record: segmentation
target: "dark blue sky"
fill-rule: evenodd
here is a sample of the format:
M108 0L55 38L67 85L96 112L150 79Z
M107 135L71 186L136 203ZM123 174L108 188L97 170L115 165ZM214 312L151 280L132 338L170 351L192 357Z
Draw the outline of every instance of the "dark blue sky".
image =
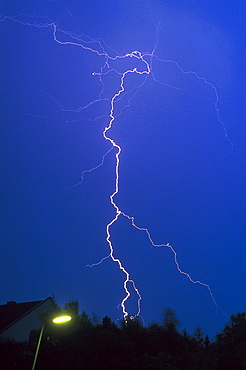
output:
M122 317L121 302L125 295L123 288L124 275L110 258L92 268L85 265L96 263L109 254L109 247L106 241L106 226L116 215L109 199L115 188L116 148L103 157L112 146L102 136L103 129L109 124L110 100L119 90L121 75L129 68L143 71L144 63L132 57L113 60L75 45L54 42L52 23L57 26L57 40L78 43L114 58L136 50L142 53L151 67L150 75L127 74L124 83L125 90L115 102L114 109L115 120L108 134L121 148L119 174L119 191L114 199L122 212L134 217L137 225L148 229L155 244L170 243L176 252L180 268L192 278L210 286L216 305L205 286L193 283L177 271L173 254L168 247L158 248L151 245L145 232L136 230L123 215L111 227L111 237L116 257L120 259L141 293L141 314L146 324L160 320L164 307L172 307L190 333L198 326L211 336L220 331L232 313L245 311L245 241L246 132L245 123L245 6L243 2L207 1L145 1L58 1L1 1L1 151L2 165L1 188L1 305L9 300L23 301L44 299L53 293L60 306L74 297L79 300L81 309L102 317L108 314L114 321ZM126 309L133 316L137 311L137 298L128 283L132 295L126 303ZM101 164L104 157L104 164L93 172L85 172L81 183L81 173ZM101 79L93 72L102 73ZM154 51L153 58L148 55Z

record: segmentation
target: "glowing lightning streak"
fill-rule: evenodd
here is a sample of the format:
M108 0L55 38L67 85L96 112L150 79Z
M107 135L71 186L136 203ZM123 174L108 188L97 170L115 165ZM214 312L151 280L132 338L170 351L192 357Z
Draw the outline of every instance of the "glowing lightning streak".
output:
M146 74L150 74L149 64L145 61L147 67L147 71L139 72L136 67L132 70L128 70L123 73L121 77L120 89L113 97L111 101L110 120L109 125L103 130L103 135L106 140L110 141L113 146L117 148L116 156L115 177L115 190L110 196L110 201L116 211L116 214L114 218L111 222L107 224L106 229L107 237L106 239L109 245L110 251L110 256L113 261L118 263L119 268L125 273L126 277L124 283L124 287L126 294L121 303L121 306L123 311L124 319L127 319L128 313L126 310L125 303L130 296L130 293L127 287L127 283L131 282L133 287L135 291L138 296L138 310L137 314L131 317L132 319L140 314L140 306L141 296L136 286L134 280L130 279L130 275L128 271L123 267L122 263L119 259L114 257L114 249L111 240L110 227L117 221L119 217L122 213L119 208L114 201L114 197L119 191L119 172L120 158L121 148L111 137L107 136L107 132L112 126L115 119L114 114L114 110L115 100L124 90L124 84L125 76L130 73ZM143 60L142 55L138 52L135 51L130 54L130 56L135 56Z
M137 68L130 69L121 74L121 78L120 87L113 97L110 102L111 106L110 113L110 120L108 126L104 129L103 133L103 137L113 145L117 150L115 156L116 160L115 171L115 190L110 196L110 201L116 211L115 217L111 221L106 227L106 233L107 235L106 240L108 243L110 250L110 254L102 259L98 263L90 265L91 267L99 264L109 257L118 264L119 268L123 271L126 277L123 284L126 295L123 299L121 303L124 319L128 318L128 313L125 306L125 302L127 301L130 296L130 292L126 284L131 283L138 297L138 312L130 318L132 319L140 315L140 306L141 296L139 291L136 286L135 282L131 279L129 272L125 269L120 260L114 256L114 249L111 240L110 227L117 221L119 217L122 213L119 208L114 201L114 197L119 191L119 170L121 147L111 138L107 136L107 132L112 126L115 119L114 113L115 101L125 90L124 85L125 78L127 74L132 73L136 73L140 75L145 74L150 74L150 67L147 61L143 58L142 54L138 51L133 51L132 53L128 53L123 56L116 55L115 57L110 57L104 52L100 53L100 52L89 47L83 45L76 42L66 41L62 41L58 40L56 35L57 29L56 25L52 23L53 29L53 33L54 41L60 44L67 45L73 45L83 47L81 48L86 49L112 60L121 59L128 57L133 57L138 59L142 61L146 66L146 70L142 71L138 71ZM93 75L97 75L101 76L102 72L100 73L93 72Z
M172 251L177 269L180 273L184 275L194 284L198 284L206 287L216 307L219 307L216 302L209 285L197 280L193 280L190 275L182 270L177 259L177 254L171 244L155 244L148 229L137 226L134 221L134 218L122 212L114 201L114 197L119 191L119 171L121 147L111 138L106 135L108 130L111 128L115 119L114 110L115 99L124 91L124 83L125 77L128 73L149 74L151 72L149 64L145 61L140 53L136 51L130 54L126 54L126 56L135 56L141 59L147 66L147 71L140 72L135 68L132 70L128 70L123 73L121 79L120 89L113 97L111 101L110 120L109 125L104 129L103 134L104 138L109 141L113 146L117 148L115 172L115 191L110 195L110 200L116 211L116 214L114 218L106 227L107 238L106 239L110 248L110 254L102 259L96 264L91 265L92 267L101 263L110 256L113 261L118 263L119 268L125 273L126 277L124 284L126 295L121 303L124 319L128 318L128 313L125 306L126 301L130 297L130 293L127 287L127 283L131 282L134 289L138 296L138 312L129 318L133 319L140 314L140 306L141 296L136 286L134 281L130 279L130 275L123 266L120 260L114 257L114 249L111 240L110 228L118 219L120 215L122 215L132 221L131 222L132 226L141 231L145 231L151 244L155 247L168 247ZM219 117L219 112L217 107L218 97L216 88L210 83L203 78L199 77L195 72L184 72L178 64L176 65L181 69L183 73L193 73L198 79L202 79L205 83L211 86L215 90L216 96L216 100L215 107L218 119L225 131L225 137L228 137L223 123Z
M111 107L109 116L110 120L108 125L103 132L103 137L113 145L117 150L115 156L116 160L115 169L115 190L110 196L110 201L116 212L115 217L106 225L106 232L107 236L106 239L110 249L110 254L102 259L97 263L88 266L92 267L101 264L106 259L110 258L119 265L119 269L123 271L126 277L123 285L126 294L121 303L124 319L126 320L129 315L126 309L125 303L131 295L126 284L131 283L138 297L138 311L135 315L129 317L132 319L140 315L140 306L141 296L139 291L136 286L135 282L130 278L130 274L122 264L121 260L114 256L114 248L111 239L110 228L118 219L120 215L122 215L130 220L133 227L141 231L145 231L151 244L155 247L167 247L172 251L177 269L180 273L184 275L194 284L198 284L207 288L212 299L217 308L218 306L212 293L210 286L198 280L193 280L190 275L182 270L181 269L177 259L177 254L173 247L169 243L165 244L155 244L152 239L148 229L137 226L134 221L134 218L122 212L117 205L114 200L115 195L119 193L119 171L121 147L111 138L106 134L112 127L115 117L114 113L115 105L115 100L125 91L124 84L126 75L130 73L145 74L150 74L151 72L150 64L144 59L144 56L151 56L151 63L154 56L158 60L160 60L154 53L154 49L152 53L141 54L139 51L133 51L132 53L128 53L123 56L116 55L115 57L111 57L105 52L100 52L89 47L75 42L65 41L65 42L57 40L56 33L57 29L55 24L52 24L54 40L60 44L71 45L75 45L91 51L110 60L123 59L129 57L134 57L141 60L146 66L146 70L142 71L138 71L137 68L126 70L121 76L120 88L118 90L110 101ZM216 88L209 82L192 71L187 72L182 69L177 62L169 60L167 62L173 63L181 70L183 74L192 74L203 81L214 89L216 97L215 108L218 120L222 125L224 129L225 135L231 145L224 125L219 116L218 101L218 96ZM102 72L102 68L100 73L93 73L93 75L98 75L101 79ZM153 75L154 80L156 81Z
M119 172L121 148L114 140L107 135L108 131L112 128L116 116L114 112L115 108L115 102L125 90L124 85L126 74L135 73L141 75L145 74L147 75L151 74L152 60L153 57L162 62L154 53L157 45L157 42L151 54L148 53L142 54L138 51L133 51L122 56L118 55L111 57L106 53L100 41L96 40L101 48L101 52L89 46L84 45L78 42L66 41L57 40L57 28L56 24L52 22L48 23L32 23L20 21L17 17L4 17L1 22L8 18L23 25L38 27L52 27L54 41L62 45L71 45L78 46L97 54L106 58L106 62L102 68L100 73L93 73L93 75L98 75L101 81L104 67L109 67L108 60L124 59L128 57L140 60L145 64L146 70L140 71L136 68L127 70L121 74L120 86L118 92L116 92L110 101L111 108L109 116L110 118L109 124L105 128L103 132L103 137L111 143L112 147L103 157L102 162L91 170L83 171L81 175L81 181L78 185L84 180L84 173L92 171L103 165L105 156L115 147L117 151L115 155L116 162L115 167L115 190L110 196L110 201L115 209L115 216L106 226L107 241L110 250L110 254L102 259L97 263L88 266L92 267L101 263L109 257L118 264L119 268L125 274L125 278L123 286L126 294L121 303L124 319L127 319L128 315L125 305L130 295L127 284L131 283L134 290L138 297L138 312L129 318L133 319L140 314L140 306L141 296L139 291L136 286L135 282L130 278L130 274L125 268L120 260L115 257L113 245L111 240L110 227L118 220L120 215L124 216L131 221L132 226L141 231L145 232L151 244L155 247L167 247L172 251L177 269L180 273L186 276L192 283L201 285L207 288L214 304L218 307L211 290L210 286L198 280L193 280L189 274L181 270L177 257L177 253L169 243L165 244L155 244L148 229L136 225L133 217L122 212L117 205L114 200L115 195L119 193ZM173 63L181 70L183 74L192 74L214 89L216 97L215 108L218 120L222 125L224 130L225 136L232 146L227 134L225 127L219 116L217 88L204 78L199 76L196 72L190 71L184 71L177 62L170 60L165 60L165 62ZM72 111L80 112L81 110L85 109L90 105L100 100L109 100L101 98L102 92L99 100L95 100L84 107ZM60 30L58 31L69 36L78 41L82 41L74 35ZM150 65L144 58L146 56L151 57ZM71 108L62 107L59 103L61 110L66 110L71 111ZM160 82L153 77L154 81ZM92 41L87 43L94 43Z
M125 320L129 316L125 306L126 300L130 297L130 293L127 287L127 283L130 282L132 283L134 289L138 296L138 311L136 315L129 317L132 319L140 315L140 306L141 296L136 286L134 281L130 279L130 275L123 266L120 260L114 257L114 249L111 240L110 228L118 219L121 214L125 217L131 220L131 224L137 229L141 231L145 231L152 245L156 247L168 247L172 252L174 256L174 260L178 271L182 274L186 276L192 283L197 284L204 286L208 289L210 295L215 305L218 307L211 290L210 286L198 280L193 280L190 275L182 270L181 269L177 259L177 254L173 247L169 243L165 244L155 244L152 239L149 230L146 228L142 228L137 226L134 221L134 217L132 217L122 212L114 201L114 197L119 191L119 171L120 159L121 147L111 138L107 136L107 132L112 126L115 119L114 112L114 108L115 100L124 90L124 83L125 77L128 73L149 74L151 72L149 64L144 60L142 54L136 51L132 53L131 52L130 56L135 56L141 59L145 63L147 67L147 71L139 72L136 67L132 70L128 70L123 73L121 78L121 82L119 91L114 95L111 101L110 120L109 125L104 129L103 134L104 138L109 141L113 146L117 148L116 158L115 175L115 191L111 194L110 199L111 203L114 207L116 211L116 214L113 220L107 225L106 229L107 237L106 239L109 245L110 249L110 255L102 259L98 264L99 264L109 257L115 262L117 262L120 269L125 273L126 277L124 283L124 287L126 294L124 298L121 303L122 308L124 317ZM217 113L218 115L218 109L216 109ZM205 79L203 80L207 83Z

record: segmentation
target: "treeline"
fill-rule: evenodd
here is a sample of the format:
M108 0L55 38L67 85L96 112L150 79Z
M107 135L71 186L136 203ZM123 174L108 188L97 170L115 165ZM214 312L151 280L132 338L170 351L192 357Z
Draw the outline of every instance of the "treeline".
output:
M154 369L177 370L246 370L246 312L236 314L231 316L230 320L221 333L217 334L215 341L210 343L209 337L203 334L199 328L191 336L186 330L178 331L179 323L175 311L169 308L164 311L162 324L155 323L144 327L139 319L122 321L119 327L106 315L100 323L95 318L91 319L84 311L79 315L77 301L70 301L62 311L70 314L73 318L70 322L62 325L52 325L49 317L44 317L45 328L35 369L42 370L58 369L63 370L102 369L115 370L133 370ZM29 343L20 344L8 342L0 344L0 369L7 370L17 369L22 370L31 369L34 355L37 344L38 332L32 332Z

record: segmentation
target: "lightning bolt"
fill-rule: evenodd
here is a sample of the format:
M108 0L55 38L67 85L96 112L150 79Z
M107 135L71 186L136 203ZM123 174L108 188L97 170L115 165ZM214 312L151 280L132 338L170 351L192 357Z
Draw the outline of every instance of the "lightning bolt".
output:
M103 137L112 144L111 145L117 149L115 156L115 190L110 196L110 202L115 210L115 217L106 225L106 240L109 246L110 251L109 255L103 258L99 262L86 266L93 267L99 265L106 259L111 258L113 262L117 263L120 270L122 270L125 275L125 279L123 284L126 295L122 300L121 305L123 314L125 321L129 316L131 320L140 315L141 307L140 303L142 298L140 293L134 281L130 278L130 274L123 265L120 259L116 258L114 255L114 247L111 238L110 230L112 225L118 221L120 214L130 220L133 227L146 233L151 244L155 247L167 247L172 251L176 267L179 272L187 277L193 284L197 284L206 287L212 299L214 304L218 307L209 285L197 280L193 280L189 274L181 269L177 258L177 254L171 244L155 244L148 229L146 228L140 227L135 224L134 217L128 215L120 210L119 206L115 202L114 198L119 192L119 178L120 156L122 149L108 134L108 132L112 127L116 117L114 113L115 109L115 102L125 90L124 84L126 76L132 73L149 75L151 72L151 68L149 63L143 57L148 56L155 57L159 60L154 54L155 47L152 53L141 54L139 51L133 51L132 53L128 53L123 56L117 56L113 58L104 53L100 53L96 50L87 47L85 48L100 55L103 55L109 59L115 60L118 58L122 58L133 57L141 60L145 64L146 68L144 71L139 71L137 68L129 69L123 72L121 76L121 80L119 90L115 93L110 102L111 107L109 116L110 118L109 124L105 128L103 132ZM126 308L126 303L130 296L130 292L128 288L128 283L131 283L134 290L138 298L138 309L136 314L130 316ZM224 124L219 117L218 100L218 96L216 88L204 78L200 77L194 72L190 71L186 72L180 67L178 63L169 60L164 62L174 63L184 74L194 74L198 79L202 79L205 83L209 85L214 89L216 96L215 108L219 122L222 124L226 137L228 137ZM62 42L57 39L56 34L56 28L54 25L54 40L62 44L69 44L81 46L81 44L70 42ZM92 74L101 76L101 73L94 73ZM172 86L168 85L170 87L177 88ZM93 170L99 166L92 169Z
M117 151L115 155L116 160L115 171L115 188L114 192L110 196L110 201L115 209L116 213L114 218L107 224L106 228L107 240L110 250L110 256L113 261L117 263L119 267L124 273L126 277L124 283L124 287L126 294L121 303L124 319L128 319L129 313L127 312L125 304L129 297L130 297L130 293L127 286L128 283L131 283L138 297L138 310L135 316L130 316L131 320L140 314L140 306L141 296L139 291L136 286L135 282L130 278L130 274L124 267L119 259L114 257L114 250L113 245L111 239L110 229L113 224L117 221L122 212L117 205L114 200L115 195L119 192L119 173L120 159L121 147L111 138L106 134L112 126L115 119L114 113L115 99L123 93L124 89L124 84L125 78L128 74L132 73L143 74L150 74L150 69L149 64L144 60L142 55L137 51L135 51L130 54L126 54L126 56L135 57L142 60L146 64L147 68L145 71L138 71L137 68L131 69L124 72L121 77L120 89L113 97L111 101L110 120L108 126L104 129L103 133L103 137L110 142L113 146L117 148Z
M37 17L29 16L29 20L21 21L22 13L14 17L5 16L0 20L4 21L8 19L12 21L20 23L25 26L31 26L45 28L51 27L54 41L61 45L69 45L81 48L105 58L105 62L100 71L92 73L94 76L98 76L102 86L102 89L98 99L94 100L85 106L77 109L68 108L63 106L52 97L50 96L62 111L73 111L77 113L100 101L105 100L110 101L109 122L102 132L104 139L110 143L111 147L104 155L100 164L88 170L82 172L80 182L74 186L78 186L83 182L85 174L95 170L103 165L105 158L114 147L115 149L115 189L109 198L111 204L115 211L115 215L111 221L106 225L106 238L109 248L109 254L98 262L87 266L91 267L99 265L105 260L109 258L118 265L119 269L124 273L125 277L123 284L125 295L120 304L122 309L124 319L133 319L140 315L141 307L141 294L129 272L123 265L120 259L115 257L115 252L111 237L111 228L118 220L120 216L124 217L129 220L132 226L138 230L146 233L148 239L152 246L159 248L164 247L170 249L173 254L174 262L179 273L187 277L190 282L194 284L199 284L207 289L216 307L219 307L216 302L209 285L197 280L193 280L189 274L181 269L175 250L170 243L162 244L155 244L148 229L137 225L133 216L128 215L121 210L115 201L115 197L119 192L119 183L120 179L119 175L120 161L120 157L122 150L121 146L110 136L110 130L114 124L116 119L129 104L144 84L148 76L151 74L155 82L160 83L175 89L181 89L164 83L155 78L152 68L152 59L156 58L159 62L172 63L184 74L191 74L202 81L213 89L215 96L215 109L218 120L224 129L224 134L232 148L232 144L228 137L227 131L224 124L220 118L218 104L219 99L216 87L204 78L199 76L196 72L183 70L181 66L175 61L159 59L155 53L158 41L158 37L152 53L142 53L136 50L124 55L120 55L109 47L106 43L99 39L98 40L84 39L71 33L58 29L58 25L49 20L47 23L44 19L37 20ZM145 77L144 81L135 88L130 90L133 94L132 96L116 116L115 109L116 103L124 96L125 90L125 79L131 75L141 75ZM111 99L102 98L105 87L102 77L113 71L116 72L120 77L119 87ZM144 66L141 70L137 67L120 72L117 70L110 69L110 61L123 60L129 58ZM129 315L126 306L127 301L131 295L128 285L131 285L137 297L137 312L133 315ZM73 41L64 41L58 37L58 32L62 35ZM110 50L115 56L111 56L106 50ZM31 17L36 20L31 21Z

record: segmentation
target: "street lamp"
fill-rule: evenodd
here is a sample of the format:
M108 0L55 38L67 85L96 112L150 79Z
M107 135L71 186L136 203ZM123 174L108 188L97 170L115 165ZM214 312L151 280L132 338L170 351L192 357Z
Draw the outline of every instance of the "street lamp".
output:
M41 342L44 329L44 327L45 323L43 323L41 328L37 345L34 359L32 367L32 370L36 369L35 368L38 355ZM70 321L71 320L71 316L67 315L62 315L64 316L60 316L53 319L53 323L58 324Z
M63 315L65 316L60 316L55 318L52 320L54 324L55 323L58 324L58 323L62 323L67 322L71 320L71 316L67 315Z

